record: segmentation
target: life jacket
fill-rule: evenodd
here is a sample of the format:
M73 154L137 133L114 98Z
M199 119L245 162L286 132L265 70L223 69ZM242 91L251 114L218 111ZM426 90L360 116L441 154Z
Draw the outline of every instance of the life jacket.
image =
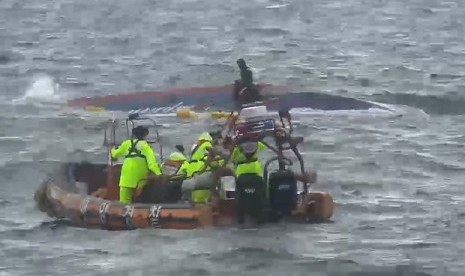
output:
M131 146L128 151L128 152L125 156L125 158L133 158L138 157L146 159L146 158L142 153L137 147L137 144L142 140L137 140L134 142L135 141L131 139Z
M200 141L196 142L198 143L193 144L192 149L191 147L190 163L195 162L204 161L204 160L207 155L207 153L205 153L205 154L202 158L198 159L193 159L194 156L200 147L206 142L208 141Z
M256 154L258 150L258 142L244 142L238 146L240 152L245 158L245 160L244 161L240 161L236 163L237 165L251 163L257 161L258 161L258 157ZM248 147L250 145L256 148L245 148Z
M193 159L192 157L200 147L200 145L197 145L195 149L192 153L191 158L189 162L189 168L191 176L193 176L198 175L200 171L202 171L205 165L205 161L206 155L203 156L199 159Z
M209 166L204 170L206 171L210 171L214 168L217 168L223 165L224 163L224 159L220 157L222 156L216 155L214 161L211 161ZM201 145L208 141L201 141L201 142L192 146L191 160L190 163L204 162L208 155L208 152L206 151L204 156L202 159L198 160L192 160L192 157ZM202 169L203 168L199 165L198 170ZM195 175L198 172L194 172Z
M250 146L242 144L238 145L239 156L235 157L236 160L232 160L235 167L235 172L237 177L243 174L250 173L261 175L262 173L261 163L259 162L258 157L259 142L249 142Z

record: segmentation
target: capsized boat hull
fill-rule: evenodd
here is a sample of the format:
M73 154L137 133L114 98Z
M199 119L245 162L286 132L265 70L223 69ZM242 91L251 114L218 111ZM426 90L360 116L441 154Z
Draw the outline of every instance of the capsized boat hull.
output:
M195 207L189 204L179 203L147 203L121 204L115 197L115 192L119 188L115 182L111 188L112 192L106 193L105 198L98 197L97 193L105 186L105 165L83 164L62 164L35 193L35 197L39 210L46 213L51 217L69 220L73 225L88 228L96 228L112 230L128 230L142 228L180 229L193 229L211 227L232 226L236 224L235 199L222 199L209 204ZM290 220L296 222L319 222L329 220L333 214L335 206L333 199L328 193L308 193L300 198L298 205ZM77 183L86 183L87 193L79 193Z
M82 107L91 110L99 110L122 111L131 113L148 114L170 114L175 113L177 109L190 109L196 111L221 110L226 111L237 110L232 97L232 85L226 85L224 86L204 87L182 88L163 91L129 93L96 97L87 97L79 98L68 101L68 105L74 107ZM264 97L264 102L269 111L288 110L304 108L318 110L367 110L373 108L387 110L385 106L370 102L347 97L314 92L308 92L302 91L286 86L277 86L266 84L261 84L261 92Z

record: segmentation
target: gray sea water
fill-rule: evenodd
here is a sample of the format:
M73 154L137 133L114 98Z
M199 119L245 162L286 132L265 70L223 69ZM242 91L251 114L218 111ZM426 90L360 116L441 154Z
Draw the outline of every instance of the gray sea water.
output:
M465 97L464 1L456 0L352 0L236 1L206 0L146 1L1 0L0 8L0 275L347 275L463 275L465 268L465 189L463 183L465 172ZM146 231L110 232L75 228L48 218L34 208L33 193L56 161L104 160L101 131L92 127L107 115L73 110L64 105L67 98L178 87L224 85L238 78L234 60L243 56L253 68L259 81L303 86L311 90L392 104L395 114L353 112L309 115L298 120L297 131L306 136L305 157L307 164L319 170L319 182L313 189L331 192L338 204L332 223L309 225L276 225L253 230L233 229L182 231ZM172 123L163 130L163 135L190 146L202 126Z

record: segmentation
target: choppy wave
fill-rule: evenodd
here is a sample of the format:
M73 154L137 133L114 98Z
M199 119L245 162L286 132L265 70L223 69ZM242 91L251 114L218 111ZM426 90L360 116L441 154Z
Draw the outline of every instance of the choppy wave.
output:
M35 1L1 0L0 5L0 40L4 49L0 51L0 200L0 274L10 275L268 275L348 275L352 276L463 275L465 199L463 185L465 116L436 116L465 114L465 99L462 95L465 67L463 56L463 1L360 1L340 0L328 1L282 0L237 2L219 1L164 1L99 1ZM264 82L299 84L363 99L383 89L392 91L372 96L371 100L388 104L393 114L374 109L360 112L311 112L303 114L295 133L305 136L305 161L318 171L319 183L311 188L330 191L337 203L334 223L319 225L283 225L250 230L238 229L221 229L194 231L143 231L111 232L70 227L66 221L52 221L32 207L34 190L56 161L82 158L94 161L102 141L100 121L112 114L73 111L63 107L62 100L72 87L74 96L101 95L110 91L142 91L161 86L197 86L230 82L239 75L234 60L243 56L252 67L258 69ZM160 131L169 143L180 141L191 144L207 125L173 123L173 130ZM48 72L45 76L29 77L36 72ZM429 115L425 121L418 113Z

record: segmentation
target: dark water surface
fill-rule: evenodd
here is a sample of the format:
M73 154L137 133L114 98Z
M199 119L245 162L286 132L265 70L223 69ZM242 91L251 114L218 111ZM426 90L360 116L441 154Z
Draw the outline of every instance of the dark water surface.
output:
M0 9L0 275L380 275L462 275L465 268L465 190L464 186L465 98L464 25L465 1L396 0L297 1L145 1L1 0ZM34 191L55 162L62 160L105 160L101 131L91 127L106 118L107 114L92 114L70 110L62 105L67 98L170 87L203 86L229 83L238 76L234 60L243 56L253 66L259 80L279 84L301 85L324 93L345 95L392 104L397 114L378 112L345 112L309 115L299 120L297 130L307 137L304 147L306 163L319 169L319 182L314 189L331 192L338 204L333 223L303 226L275 225L256 230L231 229L184 231L147 231L113 232L79 229L49 219L35 209L32 199ZM190 146L205 124L191 125L171 122L162 132L172 143L181 142Z

